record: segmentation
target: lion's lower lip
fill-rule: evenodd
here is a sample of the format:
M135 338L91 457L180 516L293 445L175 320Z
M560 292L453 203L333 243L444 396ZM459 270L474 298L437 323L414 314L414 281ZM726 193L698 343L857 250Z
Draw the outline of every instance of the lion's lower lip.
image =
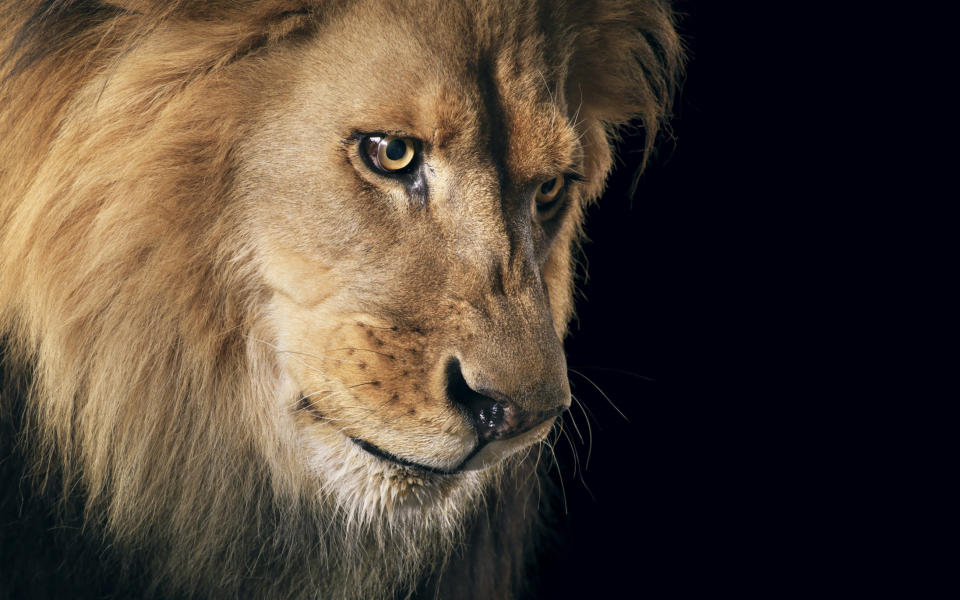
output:
M350 439L361 448L367 452L379 458L393 462L402 466L419 469L428 472L436 474L449 475L454 474L460 471L459 467L453 470L446 470L428 466L401 458L383 450L375 445L362 439L350 437Z

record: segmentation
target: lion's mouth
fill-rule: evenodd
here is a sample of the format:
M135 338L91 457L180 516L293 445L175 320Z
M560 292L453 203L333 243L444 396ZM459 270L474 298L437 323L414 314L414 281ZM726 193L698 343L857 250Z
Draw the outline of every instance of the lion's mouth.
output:
M365 452L379 459L407 469L415 469L429 474L448 476L470 471L483 469L498 463L505 457L542 439L552 426L554 419L550 419L512 438L505 440L478 441L470 452L453 468L447 469L428 465L397 456L364 439L350 436L345 436ZM326 417L304 396L298 403L298 410L306 410L316 421L326 421Z
M447 470L429 466L402 458L388 452L369 442L358 438L350 437L353 442L362 449L376 457L409 468L413 468L440 475L451 475L462 471L462 467L479 449L478 447L468 455L458 466L451 470Z
M553 424L552 420L531 429L523 434L512 439L478 443L462 460L455 468L447 470L429 466L396 456L362 439L349 437L355 444L370 454L386 461L408 468L418 469L429 473L441 475L451 475L464 472L483 469L499 463L504 458L519 450L542 440Z

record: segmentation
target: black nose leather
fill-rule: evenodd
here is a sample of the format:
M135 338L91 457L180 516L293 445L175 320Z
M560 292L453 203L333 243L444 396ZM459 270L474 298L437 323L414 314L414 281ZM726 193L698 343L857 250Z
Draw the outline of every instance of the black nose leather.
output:
M539 411L531 413L520 410L514 402L497 392L486 390L474 390L466 381L462 373L459 361L454 359L449 364L447 370L447 393L452 402L462 410L474 426L481 442L485 442L513 437L527 431L565 411L568 407L564 406L548 411Z

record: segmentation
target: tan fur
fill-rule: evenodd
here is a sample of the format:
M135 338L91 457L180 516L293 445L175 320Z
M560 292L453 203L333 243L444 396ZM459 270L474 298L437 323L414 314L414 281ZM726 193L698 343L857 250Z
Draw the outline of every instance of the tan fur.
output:
M0 185L0 327L18 361L36 370L30 407L39 464L62 471L65 486L81 486L89 516L103 521L112 542L130 550L147 547L158 586L209 596L256 588L263 597L379 597L416 580L425 566L447 555L482 497L547 429L490 457L483 469L442 476L403 468L367 454L347 438L362 438L407 460L452 469L468 456L475 439L471 426L444 397L444 366L449 356L460 358L466 378L487 379L523 398L552 393L535 387L563 365L559 344L573 310L571 248L580 232L582 208L600 194L612 161L609 141L617 126L638 118L646 130L649 150L668 108L680 52L668 9L655 1L483 2L140 2L129 0L74 16L69 2L36 19L34 2L2 3L0 10ZM349 136L359 132L400 132L422 140L428 150L429 196L422 204L363 164ZM569 186L569 209L551 236L511 220L536 186L573 166L586 180ZM252 565L250 547L270 527L274 544Z

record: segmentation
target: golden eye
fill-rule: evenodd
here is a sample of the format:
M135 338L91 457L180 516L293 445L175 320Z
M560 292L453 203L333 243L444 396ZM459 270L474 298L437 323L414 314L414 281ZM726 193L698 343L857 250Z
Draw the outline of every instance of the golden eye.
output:
M563 187L563 177L557 177L543 183L539 188L536 195L536 199L537 207L542 209L546 207L556 199Z
M390 135L382 136L367 136L364 141L365 150L370 161L375 168L383 173L390 174L401 172L413 164L417 151L415 139Z

